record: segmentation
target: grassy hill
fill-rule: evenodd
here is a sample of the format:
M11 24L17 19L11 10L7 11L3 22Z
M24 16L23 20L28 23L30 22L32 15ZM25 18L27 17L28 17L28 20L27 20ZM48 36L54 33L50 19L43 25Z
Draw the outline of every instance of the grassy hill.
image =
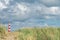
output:
M0 40L60 40L60 28L51 28L53 27L49 28L50 27L42 28L25 28L19 29L14 32L7 32L5 28L0 26Z

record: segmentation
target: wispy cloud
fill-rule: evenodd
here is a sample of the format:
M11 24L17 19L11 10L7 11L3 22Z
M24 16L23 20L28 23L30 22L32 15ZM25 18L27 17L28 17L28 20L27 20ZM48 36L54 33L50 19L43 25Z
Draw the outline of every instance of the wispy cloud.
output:
M41 25L55 25L55 26L59 26L60 25L60 23L58 24L58 22L60 22L59 20L60 20L59 16L60 17L60 8L58 3L59 3L59 0L50 0L50 1L49 0L33 0L33 1L32 0L13 0L13 1L9 0L8 1L7 0L4 0L4 2L0 1L1 6L0 6L0 23L5 24L7 25L8 23L10 21L13 27L16 27L18 28L23 26L41 26ZM58 3L55 3L58 2ZM5 2L5 4L4 3ZM57 4L55 5L55 4ZM57 6L58 5L58 6ZM2 10L1 10L2 9ZM58 20L59 19L59 20Z

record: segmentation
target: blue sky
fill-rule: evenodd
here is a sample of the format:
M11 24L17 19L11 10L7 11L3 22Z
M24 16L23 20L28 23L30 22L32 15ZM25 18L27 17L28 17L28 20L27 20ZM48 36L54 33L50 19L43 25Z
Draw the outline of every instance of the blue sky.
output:
M2 24L6 26L8 25L8 22L10 22L10 23L12 27L12 28L16 28L27 27L42 26L60 26L60 0L0 0L0 24Z

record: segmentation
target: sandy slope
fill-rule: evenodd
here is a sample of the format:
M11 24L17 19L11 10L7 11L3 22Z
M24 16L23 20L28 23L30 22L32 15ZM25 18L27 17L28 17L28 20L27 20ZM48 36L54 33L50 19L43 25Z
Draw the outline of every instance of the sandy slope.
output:
M9 34L8 32L6 36L4 36L4 39L0 39L2 40L18 40L18 32L9 32Z

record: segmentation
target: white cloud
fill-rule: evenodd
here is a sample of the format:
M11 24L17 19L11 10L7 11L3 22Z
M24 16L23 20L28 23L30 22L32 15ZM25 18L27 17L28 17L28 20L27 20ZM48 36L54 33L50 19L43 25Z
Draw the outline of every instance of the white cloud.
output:
M0 10L8 7L10 3L10 1L14 1L12 0L0 0Z
M45 16L45 19L49 19L53 17L50 16Z
M29 11L30 13L30 8L25 5L20 3L16 3L16 4L13 8L12 6L13 10L12 8L13 12L12 10L13 13L9 14L13 16L13 19L22 20L29 18L29 13L30 15ZM10 10L10 12L11 12L11 11Z
M17 7L22 11L26 11L27 9L27 7L26 6L21 4L17 4Z
M9 4L9 1L11 0L4 0L6 4Z
M13 12L15 12L17 16L20 15L25 16L23 15L27 15L25 14L30 11L29 7L25 6L27 5L16 3L16 5L13 10Z
M48 27L48 24L46 23L43 25Z
M48 14L55 15L59 15L60 13L60 7L46 7L41 9L43 9L41 12L44 14Z
M52 14L58 14L57 11L58 13L59 7L50 7L50 12L51 10Z
M6 4L5 6L1 1L0 4L0 9L2 9L7 8Z

